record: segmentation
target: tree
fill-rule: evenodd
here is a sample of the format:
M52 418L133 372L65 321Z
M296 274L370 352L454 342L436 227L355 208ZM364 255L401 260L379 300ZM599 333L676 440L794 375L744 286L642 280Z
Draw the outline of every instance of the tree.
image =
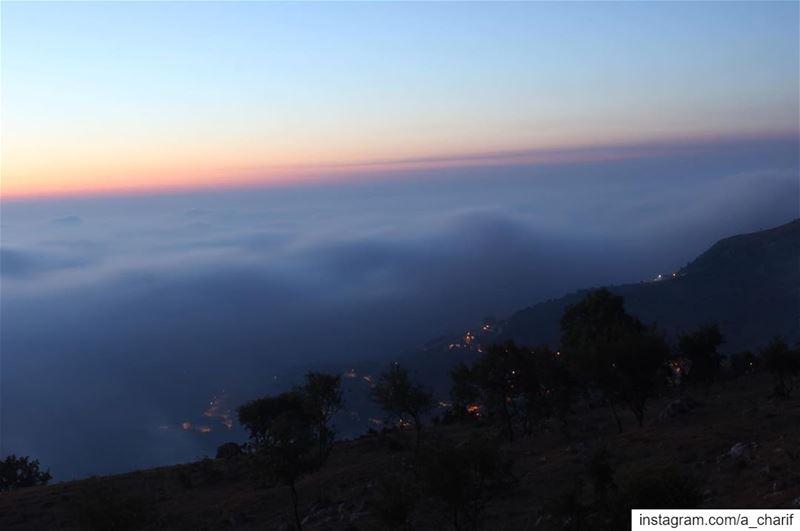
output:
M800 374L800 349L790 349L787 343L781 338L774 338L760 353L761 360L763 367L773 375L775 379L774 395L780 398L789 398L795 387L798 374Z
M0 462L0 492L41 485L46 485L52 477L48 471L41 471L39 461L26 456L18 457L12 453Z
M257 457L262 463L269 477L289 487L296 526L300 530L302 525L299 513L299 501L296 484L299 479L320 469L327 459L334 441L334 430L329 424L330 418L341 405L341 396L338 377L316 373L308 373L305 384L275 396L266 397L246 403L238 409L238 420L250 433L252 447Z
M576 388L575 381L559 351L555 352L546 347L538 347L532 351L533 359L536 366L537 379L539 386L539 400L541 404L542 414L546 417L554 417L558 420L565 435L569 436L568 419L572 404L575 400Z
M501 454L497 441L481 437L473 437L459 444L445 441L440 441L428 448L422 453L418 467L421 483L428 494L442 501L456 531L477 529L484 508L504 485L510 474L511 462Z
M527 404L521 404L523 394L537 388L530 351L516 346L512 341L504 345L490 345L479 359L475 361L470 371L473 383L480 392L481 399L493 418L499 419L509 440L513 440L515 419L519 416L522 405L527 412Z
M462 413L469 404L480 403L486 410L490 419L499 421L507 438L512 441L517 427L521 424L525 433L530 435L537 421L555 416L565 425L573 395L572 378L556 353L543 346L532 350L509 342L504 345L490 345L471 367L461 363L455 366L451 373L452 384L451 393L456 411Z
M412 423L416 432L416 445L419 446L423 426L422 417L433 408L432 392L420 384L413 382L407 370L395 363L391 365L388 371L382 374L371 392L371 397L390 417L408 421Z
M711 384L717 377L721 368L722 356L717 352L717 348L725 341L717 324L702 325L691 333L681 335L678 340L678 346L681 353L690 363L687 381L705 384Z
M613 364L613 376L616 381L617 397L633 412L639 427L643 426L648 401L658 394L659 389L666 379L665 371L669 353L669 348L662 334L658 332L654 327L639 333L634 333L622 339L617 346Z
M617 404L627 405L635 414L638 424L642 426L647 400L657 392L668 354L668 349L662 336L654 328L648 329L638 319L625 312L623 297L615 295L606 289L598 289L588 293L583 300L567 307L561 319L561 353L587 386L594 386L603 392L610 406L619 431L623 429L617 410Z
M475 384L471 368L463 362L459 362L453 366L450 372L451 382L450 396L452 400L452 408L453 414L456 420L463 420L467 418L475 418L468 412L468 408L479 401L480 397L480 393Z
M334 416L341 409L343 404L341 388L341 376L310 371L306 375L304 385L296 387L294 391L304 396L306 414L313 423L318 441L320 446L319 451L323 453L329 450L335 436L335 431L331 423Z

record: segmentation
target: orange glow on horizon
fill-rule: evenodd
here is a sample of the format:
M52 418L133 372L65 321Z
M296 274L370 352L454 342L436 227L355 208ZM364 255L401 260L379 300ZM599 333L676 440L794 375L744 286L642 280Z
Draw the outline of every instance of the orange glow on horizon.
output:
M152 193L165 193L177 191L276 185L297 185L360 180L381 173L385 174L405 171L457 167L506 165L598 160L617 157L556 152L539 151L453 156L426 156L398 160L388 159L310 164L291 164L242 167L220 166L211 168L189 165L160 166L141 164L132 168L115 167L110 164L108 170L101 171L97 169L73 170L69 174L42 169L28 178L4 169L0 185L0 199L28 199L50 197Z
M53 197L165 193L218 188L223 189L262 186L278 186L329 183L396 177L406 171L446 168L595 162L663 155L678 149L704 149L704 143L722 143L788 137L781 135L747 138L707 135L695 138L632 143L599 144L584 143L570 147L551 146L539 148L443 155L423 154L417 157L386 158L338 159L331 157L312 163L298 163L299 157L286 158L274 164L256 163L233 165L229 157L207 156L205 162L194 162L186 155L171 160L155 157L135 161L113 160L108 156L98 157L89 164L82 160L73 160L69 170L59 170L45 160L26 165L5 155L0 176L0 200L18 200Z

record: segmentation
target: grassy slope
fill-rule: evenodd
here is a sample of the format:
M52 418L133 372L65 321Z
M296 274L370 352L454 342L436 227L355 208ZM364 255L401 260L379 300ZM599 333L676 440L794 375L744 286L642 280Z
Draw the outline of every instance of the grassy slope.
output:
M684 416L661 423L652 420L644 429L635 429L632 416L627 419L627 431L618 436L607 409L579 410L573 420L574 434L570 441L557 431L522 439L504 447L515 460L515 473L520 479L519 487L488 506L484 529L558 529L555 521L542 509L547 500L573 483L583 471L586 458L596 444L605 444L611 451L618 479L640 466L677 464L703 479L707 507L790 507L800 495L800 399L778 402L768 399L769 382L765 376L747 376L715 386L707 395L702 392L693 394L703 405ZM120 520L127 520L134 528L161 529L285 529L289 497L286 488L265 485L253 475L248 459L215 460L40 487L0 495L0 530L92 529L85 523L91 510L97 518L111 517L97 528L121 530ZM308 515L307 530L384 529L369 512L376 479L413 462L412 450L391 451L385 437L374 435L338 444L325 468L299 484L303 514ZM413 515L413 529L445 529L447 524L434 500L423 500ZM718 459L738 442L759 444L755 459L744 467L731 458ZM471 430L489 430L485 425L435 427L426 436L464 437Z

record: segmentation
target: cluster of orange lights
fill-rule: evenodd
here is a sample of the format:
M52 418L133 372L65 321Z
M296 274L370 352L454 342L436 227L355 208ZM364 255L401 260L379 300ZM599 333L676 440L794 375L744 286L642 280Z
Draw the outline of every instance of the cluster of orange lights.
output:
M185 421L181 423L181 429L184 431L196 431L202 433L208 433L212 431L212 427L205 425L201 425L195 426L189 421Z

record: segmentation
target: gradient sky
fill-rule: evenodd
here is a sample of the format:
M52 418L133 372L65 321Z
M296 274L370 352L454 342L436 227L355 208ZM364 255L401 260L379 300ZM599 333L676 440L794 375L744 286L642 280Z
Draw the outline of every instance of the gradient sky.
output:
M391 168L405 161L444 157L450 162L520 150L536 152L575 147L664 142L723 136L752 137L798 134L798 3L496 3L376 4L354 3L2 3L2 197L12 197L292 181L352 175L361 164L379 162Z

